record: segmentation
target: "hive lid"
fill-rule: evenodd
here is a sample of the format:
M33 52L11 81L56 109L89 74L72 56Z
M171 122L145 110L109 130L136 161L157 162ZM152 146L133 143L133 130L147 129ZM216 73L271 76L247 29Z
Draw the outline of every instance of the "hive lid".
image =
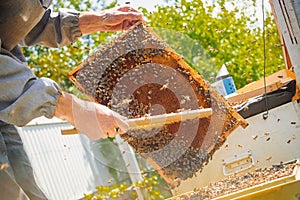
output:
M121 137L133 147L135 151L147 159L158 172L171 184L191 177L207 163L213 154L224 142L229 134L240 125L246 127L247 123L238 113L229 106L225 99L221 96L196 72L188 65L180 55L175 52L163 41L144 23L137 23L134 27L93 53L77 68L68 74L73 83L94 101L107 106L127 118L137 118L149 115L155 115L178 112L184 110L193 110L201 108L212 108L213 112L212 116L206 118L184 121L150 129L137 129L129 131Z

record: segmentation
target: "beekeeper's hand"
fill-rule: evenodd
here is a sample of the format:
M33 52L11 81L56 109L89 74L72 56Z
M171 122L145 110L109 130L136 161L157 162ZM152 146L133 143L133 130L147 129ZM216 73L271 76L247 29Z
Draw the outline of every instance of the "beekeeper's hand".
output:
M129 6L120 6L122 7L118 7L101 11L99 12L81 12L79 18L79 27L83 35L84 34L88 34L93 33L99 31L113 31L113 32L117 31L126 30L128 29L138 21L143 21L143 17L142 13L135 9Z
M117 133L121 134L126 132L128 128L128 124L126 123L125 118L105 106L92 102L84 101L78 98L73 95L63 92L59 98L57 104L55 112L55 116L63 119L68 121L81 133L86 135L90 138L94 140L101 139L99 138L114 137Z

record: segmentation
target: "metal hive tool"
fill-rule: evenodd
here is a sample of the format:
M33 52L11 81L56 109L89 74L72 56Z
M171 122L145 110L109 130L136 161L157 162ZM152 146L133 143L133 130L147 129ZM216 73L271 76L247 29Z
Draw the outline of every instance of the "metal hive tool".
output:
M70 72L70 80L92 100L109 107L120 114L130 119L158 115L166 113L174 113L187 110L193 110L204 108L212 108L213 114L209 117L192 119L162 125L158 127L130 129L126 134L120 136L131 145L135 151L147 159L158 172L163 176L166 181L172 185L179 180L184 180L191 177L207 163L214 153L224 142L229 134L239 125L246 126L244 119L229 106L224 98L217 93L202 77L189 67L182 57L175 52L163 41L144 23L138 23L113 41L99 49L91 55L77 68Z

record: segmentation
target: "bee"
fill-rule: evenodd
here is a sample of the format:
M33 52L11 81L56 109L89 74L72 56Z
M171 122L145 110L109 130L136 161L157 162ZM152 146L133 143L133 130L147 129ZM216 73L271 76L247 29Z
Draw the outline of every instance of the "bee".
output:
M163 85L160 89L160 90L164 90L164 89L168 88L168 84L170 83L167 83Z
M268 132L264 132L265 137L266 136L270 135L270 133Z
M270 161L272 158L272 156L269 156L265 159L268 161Z
M113 179L110 179L106 182L110 184L111 182L112 184Z
M1 165L0 170L5 170L9 167L8 163L5 163Z

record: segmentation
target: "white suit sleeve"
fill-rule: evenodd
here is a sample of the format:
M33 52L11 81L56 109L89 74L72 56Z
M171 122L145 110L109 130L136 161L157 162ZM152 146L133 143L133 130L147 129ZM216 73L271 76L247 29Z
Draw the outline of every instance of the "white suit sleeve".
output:
M25 46L29 46L34 44L38 44L47 46L52 47L59 47L69 45L75 42L82 34L79 27L78 21L79 16L79 12L67 9L60 9L58 13L50 13L52 12L49 8L45 13L40 21L23 40L21 44Z
M0 120L12 124L19 126L26 125L28 122L37 117L44 116L51 119L54 115L55 108L60 92L60 88L56 82L46 78L37 78L28 67L27 65L14 59L8 55L0 54L0 92L1 90L0 99Z

